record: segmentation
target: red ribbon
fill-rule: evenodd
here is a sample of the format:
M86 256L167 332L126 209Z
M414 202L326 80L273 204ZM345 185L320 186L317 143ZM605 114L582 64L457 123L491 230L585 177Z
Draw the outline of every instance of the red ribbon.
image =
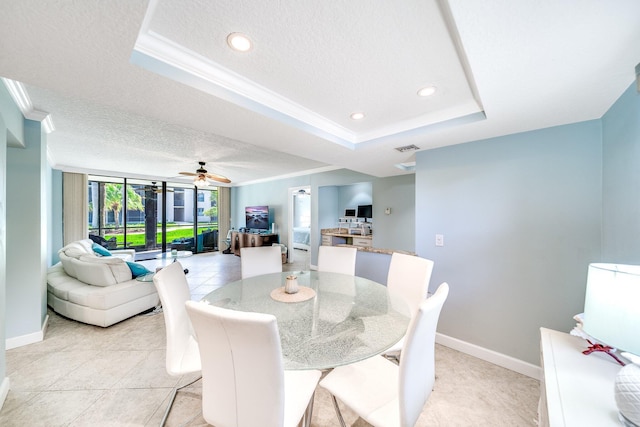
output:
M625 366L625 363L620 360L615 354L610 351L614 349L612 347L600 344L594 344L589 340L585 340L591 345L585 350L581 352L585 355L589 355L593 352L603 352L607 354L617 361L620 365Z

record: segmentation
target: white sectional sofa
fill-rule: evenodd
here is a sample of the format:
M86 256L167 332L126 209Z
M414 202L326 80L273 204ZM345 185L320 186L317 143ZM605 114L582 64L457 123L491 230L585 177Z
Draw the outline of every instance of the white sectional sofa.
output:
M136 252L132 250L111 250L111 256L98 256L93 250L93 241L86 239L70 243L58 252L60 262L49 269L47 276L47 295L48 305L57 313L78 321L103 327L109 326L158 305L159 298L153 282L143 282L135 280L126 261L133 261Z

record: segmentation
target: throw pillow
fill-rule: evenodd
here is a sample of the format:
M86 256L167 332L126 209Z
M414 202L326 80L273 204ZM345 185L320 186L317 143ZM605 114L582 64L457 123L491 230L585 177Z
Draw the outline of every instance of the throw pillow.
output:
M100 256L110 256L112 255L107 249L100 245L96 243L93 243L92 248L95 253Z
M126 261L127 264L131 271L133 277L135 278L135 277L151 273L151 271L147 269L144 265L129 261Z

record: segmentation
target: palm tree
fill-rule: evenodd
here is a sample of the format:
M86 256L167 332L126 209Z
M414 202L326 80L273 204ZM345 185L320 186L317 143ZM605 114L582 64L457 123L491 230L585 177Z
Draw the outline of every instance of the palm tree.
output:
M111 210L114 216L115 229L119 229L119 215L123 207L123 203L124 201L122 189L123 184L107 183L104 190L105 199L104 203L105 215L102 217L106 217L106 211ZM127 209L142 211L143 208L141 196L134 191L132 186L128 185L127 188Z

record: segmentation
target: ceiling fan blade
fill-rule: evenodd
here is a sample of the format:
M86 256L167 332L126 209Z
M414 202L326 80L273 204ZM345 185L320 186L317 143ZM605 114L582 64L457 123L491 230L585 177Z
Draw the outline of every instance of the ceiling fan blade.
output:
M215 174L207 173L206 172L205 176L210 179L219 182L226 183L230 183L231 181L227 178L223 176Z
M200 175L198 173L186 172L180 172L178 173L182 175L192 176L196 176Z

